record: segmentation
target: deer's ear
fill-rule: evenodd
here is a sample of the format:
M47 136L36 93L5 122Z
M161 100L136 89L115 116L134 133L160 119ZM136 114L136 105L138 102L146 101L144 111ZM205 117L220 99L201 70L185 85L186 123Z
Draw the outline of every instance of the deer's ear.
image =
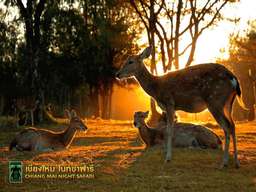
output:
M72 110L71 113L71 118L77 117L77 114L75 110Z
M71 119L71 114L69 110L67 109L65 109L64 114L68 119Z
M150 46L145 49L144 50L140 55L141 56L139 56L141 60L142 60L149 57L151 54L152 50L152 46Z

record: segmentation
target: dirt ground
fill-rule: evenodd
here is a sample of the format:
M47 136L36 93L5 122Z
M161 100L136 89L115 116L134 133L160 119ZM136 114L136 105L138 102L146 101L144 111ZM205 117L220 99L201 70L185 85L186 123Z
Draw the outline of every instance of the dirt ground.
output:
M143 144L138 136L137 129L132 126L131 122L127 121L118 121L88 120L87 123L89 130L85 133L78 133L69 149L55 152L38 153L26 152L8 151L8 145L11 139L19 129L6 129L2 128L0 135L0 191L191 191L256 191L256 122L246 123L237 123L237 128L239 157L241 165L241 169L235 169L231 150L229 167L224 169L219 169L223 152L220 150L198 149L174 149L173 160L165 165L161 147L155 147L145 151ZM24 179L22 184L10 184L8 181L8 160L22 160L24 164L36 163L39 164L50 164L54 165L64 163L80 163L92 161L95 169L95 178L81 179L74 180L70 179ZM51 130L59 130L64 127L61 125L50 125ZM214 127L214 131L223 139L223 134L222 130ZM49 127L49 125L45 125L41 127Z

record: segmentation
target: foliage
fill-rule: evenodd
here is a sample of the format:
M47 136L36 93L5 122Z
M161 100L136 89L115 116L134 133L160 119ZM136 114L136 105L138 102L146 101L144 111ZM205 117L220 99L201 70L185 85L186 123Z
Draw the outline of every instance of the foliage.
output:
M21 1L13 1L5 0L6 6L19 10L19 14L14 17L20 21L12 25L6 22L3 14L1 14L1 30L0 35L1 41L0 52L1 56L0 61L2 83L1 86L8 85L9 89L7 91L10 97L23 96L28 96L34 98L38 95L44 95L45 103L50 102L63 107L76 107L85 108L86 104L92 105L86 108L92 108L81 112L87 115L99 115L109 118L110 112L103 114L98 114L100 104L98 98L101 97L105 102L102 107L104 111L105 105L109 105L112 93L112 87L115 80L114 75L121 59L120 58L134 50L134 43L135 35L134 30L130 28L130 17L128 17L130 10L124 2L118 0L112 1L105 0L77 1L44 1L46 0L35 1L29 0L25 2ZM16 31L22 28L22 41L17 41ZM10 91L15 89L16 94L11 94ZM83 106L78 102L86 100Z
M249 67L252 71L252 74L255 74L256 70L256 63L255 65L256 57L256 52L255 54L256 46L256 21L251 21L247 30L246 34L242 36L239 34L233 34L230 38L229 56L227 63L230 63L231 66L235 71L236 65L242 65L248 69Z
M256 94L255 96L256 68L256 56L255 52L256 48L256 21L251 21L249 25L248 29L245 35L233 34L230 38L229 57L227 60L219 59L219 62L229 67L236 75L239 79L242 87L243 97L245 100L245 102L250 110L249 114L247 116L247 112L241 112L241 109L235 108L237 113L238 111L243 115L237 118L241 119L245 119L252 120L255 118L254 109L256 104L255 100Z
M174 67L179 70L180 66L179 59L182 55L187 57L186 67L192 64L197 44L198 39L202 33L214 25L223 18L222 10L228 3L232 3L235 1L225 0L218 1L214 0L200 1L201 0L185 1L180 0L174 1L157 0L141 1L129 0L137 15L147 32L148 36L148 41L154 49L159 49L160 51L162 68L164 72L170 70ZM157 71L155 60L156 60L154 51L152 52L151 71Z
M17 44L16 46L17 38L17 34L15 28L15 26L11 24L7 24L4 20L5 14L3 10L0 10L0 87L2 94L7 94L11 92L13 93L10 87L10 85L15 87L16 83L17 73L16 64L16 60Z

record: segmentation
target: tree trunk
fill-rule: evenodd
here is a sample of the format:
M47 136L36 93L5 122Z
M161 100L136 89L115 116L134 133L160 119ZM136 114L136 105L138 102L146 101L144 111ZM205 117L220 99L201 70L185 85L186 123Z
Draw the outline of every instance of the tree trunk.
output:
M256 92L255 81L253 81L251 82L252 86L252 98L251 105L249 107L248 121L253 121L255 118L255 110L256 104L255 106L256 98Z
M101 113L102 111L101 117L104 119L109 119L110 117L111 100L110 102L111 98L111 85L107 83L108 84L103 85L103 87L101 97L102 104L101 107Z
M109 101L108 99L109 106L108 111L108 118L109 120L112 116L112 102L113 88L113 83L111 83L111 88L109 90L109 99L108 97Z
M90 87L90 107L89 105L90 111L90 115L95 117L99 117L100 115L99 100L99 93L98 88L94 87Z
M176 22L175 32L174 47L174 60L175 58L174 64L176 69L179 69L179 38L180 34L179 36L180 30L180 22L181 12L183 5L183 4L182 0L179 0L177 9Z
M2 116L4 108L4 96L2 95L0 95L0 116Z
M24 5L22 1L21 0L17 0L16 3L24 20L25 24L25 29L26 47L28 55L27 54L29 69L27 76L30 79L31 83L32 96L37 99L39 99L40 104L44 106L44 91L42 86L40 73L39 69L40 53L40 46L41 42L40 27L41 16L44 9L45 3L46 5L46 0L41 0L35 5L33 5L33 1L31 0L27 0L26 3L26 8ZM40 110L38 119L41 119L43 116L43 107L40 107Z

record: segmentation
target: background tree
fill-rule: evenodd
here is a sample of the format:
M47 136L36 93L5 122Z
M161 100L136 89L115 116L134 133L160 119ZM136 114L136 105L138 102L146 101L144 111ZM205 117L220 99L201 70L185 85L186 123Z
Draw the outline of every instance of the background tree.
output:
M17 41L10 38L1 47L6 53L9 40L12 42L16 41L13 53L10 57L12 65L17 64L14 68L17 72L14 80L14 86L10 86L10 90L17 90L15 86L20 85L23 89L14 94L10 93L13 97L18 99L25 98L33 103L38 100L44 105L49 102L57 106L57 111L62 111L66 107L74 107L79 110L83 115L99 117L110 118L113 87L115 80L114 74L121 61L123 56L132 52L136 46L134 46L135 38L136 34L134 32L135 28L131 24L133 21L130 7L122 1L118 0L110 1L106 0L72 1L48 1L44 0L36 1L29 0L24 2L19 0L15 1L7 0L5 2L8 7L18 11L19 15L14 15L20 22L16 24L17 28L21 30L21 40ZM6 33L8 25L4 26L2 35ZM6 65L2 59L1 67Z
M109 118L111 113L111 104L113 89L113 85L115 81L115 74L117 66L121 66L118 62L124 53L128 54L132 52L135 37L135 33L131 27L131 18L129 17L130 9L125 2L118 0L111 1L101 0L96 1L85 1L83 5L84 7L84 11L83 15L86 26L91 32L90 37L93 41L94 45L91 53L93 54L94 61L93 66L88 67L87 70L86 76L92 76L88 80L93 82L88 84L93 84L91 91L97 92L92 94L92 100L99 98L100 103L96 104L96 108L98 108L101 116L104 118Z
M5 21L7 14L4 10L0 9L0 90L1 88L0 97L0 113L1 115L4 111L4 107L6 102L10 103L11 99L11 95L15 94L14 88L18 89L17 84L18 75L17 70L17 65L16 58L17 48L16 44L18 40L18 31L15 26L16 22L12 24L8 23ZM8 109L5 109L5 112L9 112Z
M230 46L228 51L229 53L229 58L226 60L219 59L219 62L223 63L231 69L236 75L239 79L242 87L243 97L247 106L249 109L249 114L238 106L237 103L234 108L234 114L236 118L242 120L242 119L255 120L255 108L256 94L255 93L256 71L256 22L252 21L249 25L248 30L246 34L242 36L239 34L233 34L230 38Z
M149 41L151 38L150 34L152 33L156 34L156 41L160 46L161 59L163 71L171 70L173 65L178 70L180 66L179 59L182 55L188 56L186 66L189 66L193 62L197 41L200 36L203 32L216 24L219 20L224 18L221 11L227 3L231 3L235 1L227 0L212 0L202 1L198 0L192 1L183 1L181 0L168 2L163 0L142 1L144 0L136 1L130 0L131 4L145 28L147 32ZM184 43L183 39L190 39Z
M29 84L30 90L34 100L41 104L40 110L41 109L36 118L40 121L42 121L42 114L43 114L42 110L44 103L44 87L41 80L41 74L39 69L40 67L40 59L42 59L41 55L41 36L40 29L41 17L46 5L46 0L35 1L31 0L26 0L26 7L21 0L14 1L6 0L5 3L9 6L14 6L18 8L20 13L20 17L24 23L25 27L24 33L25 35L25 53L26 57L24 57L26 66L26 73L24 74L28 84Z

